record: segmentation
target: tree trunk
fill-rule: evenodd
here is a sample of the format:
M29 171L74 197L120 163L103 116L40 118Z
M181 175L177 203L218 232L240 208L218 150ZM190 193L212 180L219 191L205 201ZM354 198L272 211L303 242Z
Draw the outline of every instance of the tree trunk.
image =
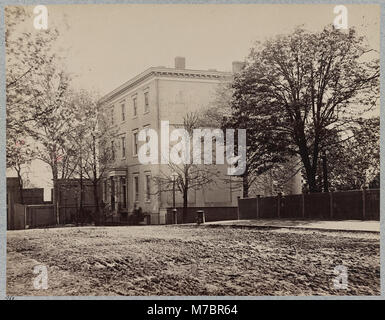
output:
M189 189L188 183L188 179L186 179L185 188L184 186L183 193L183 206L182 219L181 219L183 224L185 220L185 217L187 217L188 203L188 187Z
M326 154L323 154L322 157L323 176L323 186L324 192L329 192L328 178L327 161Z
M306 170L307 176L307 180L309 188L309 192L311 193L315 193L319 191L318 188L316 181L316 174L313 169L308 170L310 171Z
M58 206L58 182L57 184L58 177L57 168L54 167L52 170L53 176L53 195L52 200L54 212L54 216L56 217L56 222L59 226L60 222L60 220Z
M249 186L250 188L248 177L248 166L246 166L246 169L242 177L242 184L243 194L243 198L248 198L249 194Z
M21 168L19 167L20 168L16 168L17 175L19 184L20 200L20 203L23 204L24 204L23 189L23 182L21 174Z
M80 156L80 198L79 209L80 221L81 225L82 225L84 221L83 206L83 175L82 160L82 156Z
M307 150L306 146L300 145L299 144L299 149L302 162L304 166L306 174L306 178L308 185L310 194L311 193L319 192L318 191L316 180L316 168L312 167Z
M249 186L248 175L245 173L242 178L243 194L243 198L248 198L249 194Z

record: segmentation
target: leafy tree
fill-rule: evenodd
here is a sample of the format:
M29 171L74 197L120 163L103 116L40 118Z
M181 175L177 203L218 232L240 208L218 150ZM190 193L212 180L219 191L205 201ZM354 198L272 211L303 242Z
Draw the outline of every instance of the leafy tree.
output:
M341 134L347 132L355 121L378 104L379 93L378 89L379 63L378 58L372 58L374 52L366 46L362 37L358 36L353 28L346 31L337 30L332 27L325 27L321 32L309 32L299 27L292 34L281 35L262 43L258 42L252 49L243 72L235 76L233 85L234 91L232 104L233 114L229 123L240 128L250 129L247 133L248 155L249 153L248 165L258 172L261 168L270 166L276 163L285 162L293 156L298 156L301 160L309 191L316 192L320 190L317 184L317 175L320 156L327 147L328 135L331 128Z
M336 138L336 143L330 143L326 152L328 181L330 187L336 190L349 190L360 189L364 187L368 187L371 183L380 174L380 121L379 117L372 117L374 118L358 119L356 125L352 128L349 136Z
M6 27L5 34L6 64L6 108L7 122L6 131L8 152L7 153L7 167L12 167L15 161L20 162L20 156L17 160L18 154L10 152L16 138L26 140L29 135L29 128L36 119L52 111L52 107L45 105L44 94L44 89L41 85L47 71L47 66L54 64L55 56L51 53L51 48L57 36L57 32L55 28L51 28L47 31L43 30L32 32L24 32L22 26L30 20L30 15L23 7L15 6L7 6L5 9L5 23Z
M287 162L285 158L272 157L274 154L267 154L265 149L258 149L253 143L253 132L247 127L247 151L246 155L247 169L243 175L223 178L224 182L231 184L232 188L242 190L244 198L254 195L271 195L279 193L289 194L291 191L291 185L287 182L299 171L297 161L291 161ZM217 86L213 103L201 113L200 120L203 126L233 129L239 127L241 122L235 111L232 107L232 99L235 91L233 87L233 79L228 79Z
M20 169L22 164L27 164L31 161L31 157L22 157L18 149L13 148L16 140L28 141L32 139L39 145L34 151L35 157L50 165L53 174L54 194L54 210L59 223L56 200L57 198L57 188L56 183L59 176L68 176L74 171L70 166L71 149L65 140L71 120L71 111L67 104L68 100L69 76L63 72L60 61L51 50L58 35L57 30L52 27L47 30L24 31L23 26L27 23L32 23L31 16L23 7L10 6L5 8L5 18L6 30L5 34L6 48L6 76L7 150L7 166L15 168L15 163Z

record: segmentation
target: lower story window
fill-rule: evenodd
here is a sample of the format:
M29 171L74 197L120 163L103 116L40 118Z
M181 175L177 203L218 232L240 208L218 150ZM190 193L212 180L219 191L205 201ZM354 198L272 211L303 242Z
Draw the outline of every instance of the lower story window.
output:
M122 191L121 189L122 195L122 203L121 201L122 208L127 208L127 191L126 178L123 178L122 176L121 181L121 185Z
M108 199L108 184L106 179L104 182L104 202L108 202L107 197Z
M151 176L150 174L146 174L145 179L145 187L146 201L150 201L151 197Z
M134 201L137 202L139 201L139 176L134 176L133 184L135 185L133 187L134 191Z

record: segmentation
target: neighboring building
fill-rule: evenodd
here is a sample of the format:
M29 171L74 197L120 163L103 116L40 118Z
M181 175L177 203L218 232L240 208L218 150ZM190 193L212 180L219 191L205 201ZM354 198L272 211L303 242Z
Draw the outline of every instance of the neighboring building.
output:
M7 208L7 230L21 229L25 228L25 214L24 210L21 210L22 205L39 205L44 204L44 188L24 188L20 191L20 185L18 177L6 177L6 186ZM24 194L21 197L21 192ZM16 211L16 206L18 208Z
M154 193L154 184L153 177L159 174L162 165L144 165L138 162L138 132L144 128L151 128L160 133L161 120L168 120L171 126L177 126L183 123L183 119L187 113L201 110L210 106L215 98L215 93L218 85L231 79L233 73L210 70L189 70L185 68L185 59L178 56L175 60L175 68L156 67L150 68L122 85L105 96L100 101L101 107L109 117L109 123L118 132L111 146L114 150L114 164L105 176L102 185L103 200L115 214L132 213L135 207L141 207L144 213L151 214L151 224L165 224L166 209L172 206L172 192ZM239 187L235 190L231 183L224 182L212 188L208 185L197 191L191 190L189 194L189 207L237 206L237 197L241 195ZM182 206L182 197L179 191L176 195L176 206ZM239 71L241 63L233 63L234 71Z
M23 197L21 197L19 179L16 177L7 177L7 229L9 230L29 228L46 226L56 224L57 220L54 216L54 210L52 202L48 201L44 201L44 188L28 188L22 189ZM80 210L80 186L79 179L58 179L58 207L60 218L60 224L65 224L89 222L93 221L92 217L95 213L95 207L93 188L91 181L87 179L83 179L83 210Z
M83 179L82 185L83 185L82 192L80 186L80 179L57 179L58 193L58 202L59 218L60 224L67 224L92 221L92 216L96 214L96 209L94 197L94 191L92 182L88 179ZM82 201L82 212L80 212L81 203Z
M44 204L44 188L23 188L23 203L27 205L42 204Z
M20 188L19 179L16 177L7 177L6 180L6 194L7 200L6 198L7 204L7 230L19 229L17 225L15 214L15 210L14 206L16 203L20 203Z

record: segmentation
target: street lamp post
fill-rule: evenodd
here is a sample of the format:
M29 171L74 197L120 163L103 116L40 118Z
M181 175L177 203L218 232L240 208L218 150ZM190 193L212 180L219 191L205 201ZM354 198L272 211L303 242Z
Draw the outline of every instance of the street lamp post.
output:
M175 189L176 183L177 173L173 172L172 175L173 181L173 207L172 212L173 210L173 215L174 223L177 224L177 212L175 200L175 195L176 191Z

